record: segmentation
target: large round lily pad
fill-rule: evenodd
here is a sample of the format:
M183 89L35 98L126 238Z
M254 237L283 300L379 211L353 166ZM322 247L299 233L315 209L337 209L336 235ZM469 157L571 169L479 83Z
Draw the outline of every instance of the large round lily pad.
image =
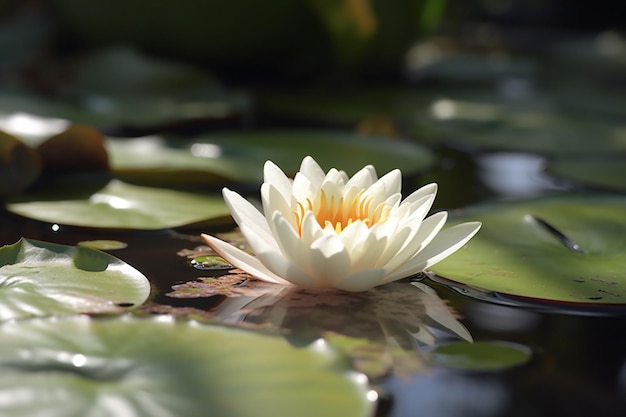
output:
M262 183L263 165L269 158L288 173L294 174L299 168L301 160L308 155L313 156L325 170L335 166L351 174L368 164L374 165L380 175L399 167L405 175L422 171L429 167L434 161L432 153L419 145L392 139L332 131L298 130L269 130L267 131L216 133L199 138L192 142L171 140L155 137L148 137L131 140L109 140L108 147L112 169L122 178L149 181L151 177L163 181L180 181L198 183L220 183L226 180L251 183ZM144 158L149 150L151 158Z
M142 304L150 294L150 284L146 277L134 268L109 254L85 247L73 247L25 239L21 239L17 243L0 247L0 321L35 316L43 316L61 313L72 313L85 312L92 313L117 312L125 308Z
M489 291L530 298L574 303L599 304L626 304L626 238L626 198L591 194L587 195L566 195L526 201L498 203L473 207L452 219L452 223L468 220L478 220L484 222L481 231L461 250L431 268L437 274L452 281Z
M84 193L84 190L65 189L54 187L36 192L32 192L17 196L7 202L7 211L41 221L66 225L101 228L128 229L161 229L181 226L206 221L223 221L230 218L230 214L221 196L187 192L162 188L146 187L128 184L118 180L112 180L102 188Z
M367 388L364 379L349 370L344 359L322 343L306 348L294 348L282 338L230 328L178 322L165 315L155 319L121 318L94 319L83 316L52 319L37 319L0 325L0 394L0 414L14 417L44 415L51 417L116 416L154 417L249 416L370 416L374 405L366 399Z

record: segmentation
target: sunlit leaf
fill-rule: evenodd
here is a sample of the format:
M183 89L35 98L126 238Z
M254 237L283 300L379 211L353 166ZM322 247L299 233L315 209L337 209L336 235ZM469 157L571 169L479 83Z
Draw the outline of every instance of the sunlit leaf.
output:
M118 180L111 180L107 185L100 189L90 191L66 189L51 187L41 191L33 191L16 197L8 202L7 211L41 221L66 225L102 228L139 229L159 229L183 226L193 223L209 221L223 221L229 219L229 212L221 196L180 191L168 189L138 186L125 183Z
M510 343L496 342L476 342L472 343L462 342L457 342L437 347L434 351L437 363L447 367L476 371L497 371L507 369L524 364L529 361L532 355L530 349L524 346Z
M336 167L351 174L368 164L373 164L381 175L395 168L401 169L405 175L414 174L424 170L434 162L433 155L424 147L402 141L333 131L279 130L271 131L216 133L189 142L152 137L148 137L131 140L110 140L108 144L111 165L118 176L136 181L161 181L195 183L221 183L225 180L255 183L262 182L263 165L268 158L292 175L296 172L303 157L309 155L315 158L325 170ZM145 158L148 151L151 158Z
M283 339L230 328L178 322L166 317L147 319L121 318L95 319L79 316L48 320L40 319L7 323L0 327L0 397L0 414L16 417L39 415L51 417L81 417L90 415L133 416L142 417L205 416L212 415L226 417L251 416L367 416L372 414L373 404L365 398L367 387L362 378L349 370L344 359L322 342L307 348L294 348Z
M469 219L483 221L483 228L463 249L432 267L437 274L454 282L501 294L572 303L599 304L626 304L626 259L623 255L626 248L626 224L624 220L626 213L626 198L590 194L586 195L568 195L525 201L488 204L467 209L450 221L454 223Z
M17 243L0 247L0 320L66 313L88 312L95 313L122 311L121 305L126 307L140 305L146 300L150 292L150 285L146 277L129 265L114 257L103 252L84 247L73 247L25 239L21 239Z

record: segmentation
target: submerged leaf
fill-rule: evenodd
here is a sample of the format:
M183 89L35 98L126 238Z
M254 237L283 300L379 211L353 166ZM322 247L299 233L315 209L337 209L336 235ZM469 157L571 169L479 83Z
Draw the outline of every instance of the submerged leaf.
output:
M436 361L441 365L448 367L467 370L478 371L499 371L522 365L530 360L532 355L530 349L524 346L512 343L496 342L477 342L471 343L459 342L449 344L440 346L435 349Z

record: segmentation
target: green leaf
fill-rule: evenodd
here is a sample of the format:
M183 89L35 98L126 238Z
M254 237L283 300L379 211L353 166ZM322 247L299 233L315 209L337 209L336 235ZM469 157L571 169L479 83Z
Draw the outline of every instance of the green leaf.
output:
M373 404L364 397L368 389L363 378L349 370L344 359L322 342L306 348L294 348L282 338L225 327L211 326L176 321L166 316L148 319L127 317L98 319L78 316L48 320L37 319L0 325L0 393L0 414L16 417L42 415L53 417L114 416L131 415L138 417L211 416L230 417L251 416L372 416Z
M337 167L351 174L368 164L373 164L381 175L395 168L401 169L405 175L418 173L434 163L433 155L427 149L416 144L376 137L334 131L296 130L217 133L188 142L149 137L132 140L109 140L108 145L111 167L119 177L135 181L159 181L203 183L210 184L221 183L225 180L253 183L262 183L263 165L267 159L271 160L289 174L294 174L299 168L301 160L308 155L313 156L324 169ZM146 149L150 149L150 158L144 158Z
M230 220L229 212L221 196L208 195L161 188L146 187L128 184L118 180L111 180L107 185L98 190L85 193L81 190L55 188L49 187L42 191L35 191L18 196L8 201L7 211L40 221L66 225L102 228L129 229L147 229L151 230L178 227L198 222Z
M524 346L511 343L497 342L476 342L472 343L462 342L457 342L440 346L434 350L436 362L441 365L448 367L467 370L478 371L497 371L507 369L524 364L529 361L532 355L530 349Z
M101 126L127 126L143 128L166 125L182 121L218 118L249 112L250 100L245 94L227 91L216 80L202 70L175 62L150 58L126 47L118 47L98 51L83 58L72 70L70 78L64 81L62 88L64 95L57 97L40 95L27 90L6 90L0 92L0 126L18 117L40 120L48 123L37 125L46 128L54 128L59 125L59 120L49 123L54 119ZM32 131L34 127L21 124L20 128Z
M17 243L0 247L0 321L33 316L43 316L61 313L75 313L82 312L93 313L118 312L122 310L121 306L136 306L145 302L150 292L150 284L146 277L131 266L112 256L96 250L84 247L73 247L25 239L21 239Z
M607 154L594 157L588 155L578 158L557 158L549 161L546 169L550 173L560 178L588 185L622 191L626 190L626 166L623 154Z
M467 209L462 214L451 219L451 224L469 220L483 221L483 228L463 249L431 268L435 273L454 282L498 293L537 299L574 303L597 304L626 304L626 239L626 224L623 217L626 212L626 198L591 194L587 195L565 195L526 201L488 204Z

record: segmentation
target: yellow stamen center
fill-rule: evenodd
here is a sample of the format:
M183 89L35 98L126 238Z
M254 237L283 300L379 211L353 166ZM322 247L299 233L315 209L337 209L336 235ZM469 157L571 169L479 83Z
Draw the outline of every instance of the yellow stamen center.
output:
M341 197L337 199L332 195L329 199L323 189L321 191L319 197L315 203L309 199L304 202L297 202L297 209L293 211L296 221L298 231L302 236L302 224L306 212L313 212L315 218L321 227L332 227L338 235L346 227L356 221L362 221L367 227L371 227L375 224L385 222L388 218L391 211L391 207L383 203L378 204L375 208L372 207L373 197L364 195L364 190L360 191L354 198L348 201Z

